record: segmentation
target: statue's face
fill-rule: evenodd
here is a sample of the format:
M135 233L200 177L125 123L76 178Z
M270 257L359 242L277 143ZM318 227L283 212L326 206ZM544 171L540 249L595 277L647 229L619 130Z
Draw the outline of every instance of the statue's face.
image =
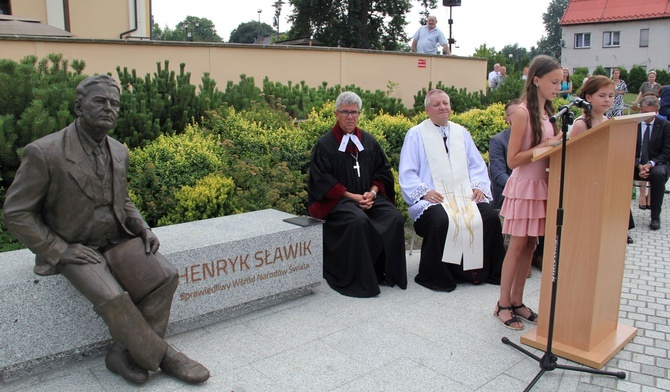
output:
M80 123L89 135L105 133L114 127L119 114L119 101L120 97L119 92L116 88L105 83L97 83L88 87L88 91L77 104L77 107Z

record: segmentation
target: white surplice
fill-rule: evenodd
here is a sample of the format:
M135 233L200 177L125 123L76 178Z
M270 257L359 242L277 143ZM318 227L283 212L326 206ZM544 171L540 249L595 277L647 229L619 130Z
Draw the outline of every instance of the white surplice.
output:
M420 199L432 188L444 196L443 206L449 217L450 221L442 260L449 263L460 264L462 255L464 271L483 267L483 231L481 218L477 206L471 199L472 189L479 189L491 201L490 182L486 166L470 135L465 128L450 121L446 128L448 155L444 145L440 128L428 120L408 131L401 151L399 179L403 197L409 206L409 216L416 221L427 208L435 203Z

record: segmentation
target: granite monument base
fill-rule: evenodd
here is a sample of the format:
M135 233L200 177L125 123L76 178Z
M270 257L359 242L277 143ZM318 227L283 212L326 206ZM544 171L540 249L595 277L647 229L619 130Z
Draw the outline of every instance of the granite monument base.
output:
M179 271L180 281L175 295L167 335L173 334L197 328L307 294L322 281L322 225L302 227L282 221L294 215L274 210L263 210L254 212L162 227L153 229L161 242L161 251ZM34 255L28 250L0 253L0 263L4 270L0 284L0 373L5 382L104 353L112 343L106 326L87 300L60 275L42 276L33 274Z

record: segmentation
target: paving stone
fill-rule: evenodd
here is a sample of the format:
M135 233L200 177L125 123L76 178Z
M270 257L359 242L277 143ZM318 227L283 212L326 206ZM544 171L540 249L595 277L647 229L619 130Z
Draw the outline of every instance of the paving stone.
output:
M500 337L507 336L516 342L521 334L503 330L491 314L491 306L498 294L498 287L490 285L474 286L462 285L453 293L436 293L414 284L412 279L418 268L419 252L408 258L408 290L383 287L380 297L369 299L356 299L340 296L323 283L314 289L312 295L227 320L217 324L170 337L169 342L210 366L212 378L200 389L243 392L326 391L432 391L497 392L503 390L522 390L538 372L538 365L535 361L507 347L501 347ZM604 370L626 372L626 380L560 369L545 373L533 390L539 392L586 392L593 391L647 392L670 391L670 264L668 256L670 225L664 225L657 233L648 230L648 213L637 213L636 201L631 201L631 207L638 226L631 234L636 241L628 250L624 274L619 322L639 327L638 335L607 363ZM103 357L98 356L44 374L11 382L0 382L0 392L29 391L56 392L84 388L90 390L129 391L137 389L106 370ZM195 389L157 372L141 390L153 392L191 391ZM532 307L538 306L541 271L536 271L526 285L526 302ZM670 222L670 206L662 214L662 221ZM574 365L570 361L559 359L559 363ZM483 373L476 377L469 376L469 372Z
M654 376L655 377L665 377L665 369L656 366L643 364L641 369L641 373Z

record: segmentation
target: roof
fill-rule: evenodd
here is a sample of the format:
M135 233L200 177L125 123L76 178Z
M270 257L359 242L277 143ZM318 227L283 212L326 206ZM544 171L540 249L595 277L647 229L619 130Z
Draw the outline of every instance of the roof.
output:
M560 24L562 25L570 25L617 22L649 19L670 18L670 0L569 0L567 7Z
M5 15L0 15L0 36L38 36L61 37L75 37L72 33L66 31L46 24L43 24L38 20L28 18Z

